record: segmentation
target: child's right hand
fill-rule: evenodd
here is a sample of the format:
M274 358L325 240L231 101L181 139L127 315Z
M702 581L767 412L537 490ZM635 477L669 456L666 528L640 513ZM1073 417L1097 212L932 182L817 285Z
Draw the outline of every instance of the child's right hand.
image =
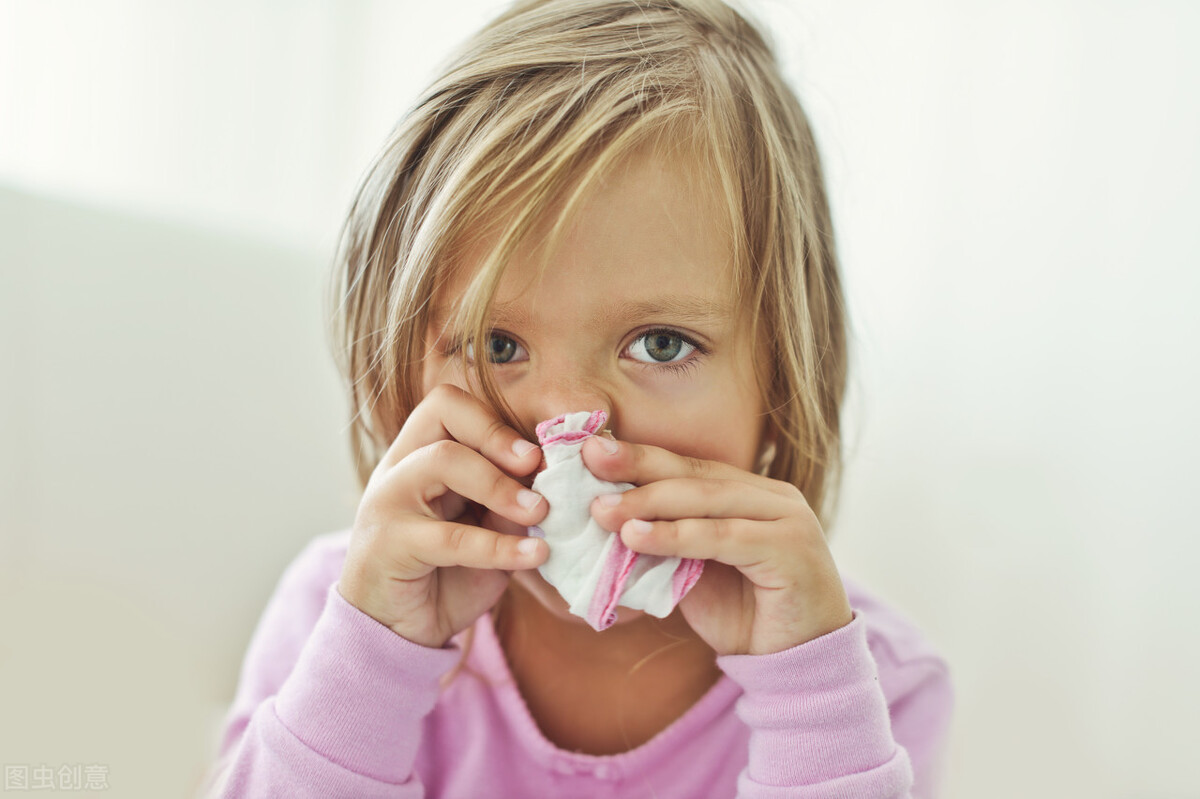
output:
M548 546L539 538L499 533L479 526L467 500L472 501L521 526L535 525L547 515L548 503L509 475L527 476L541 464L541 451L535 446L518 455L513 446L527 441L476 398L456 386L443 383L431 390L411 414L371 476L357 511L338 591L349 603L414 643L438 649L494 605L505 590L512 570L536 568L548 557ZM533 499L529 508L520 504L520 498Z

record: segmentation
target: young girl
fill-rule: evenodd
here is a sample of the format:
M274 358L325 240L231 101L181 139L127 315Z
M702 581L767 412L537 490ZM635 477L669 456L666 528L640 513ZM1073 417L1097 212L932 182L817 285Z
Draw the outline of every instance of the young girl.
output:
M337 351L355 410L352 441L364 492L352 527L316 538L286 570L254 634L206 794L233 797L934 797L953 703L946 665L910 623L838 573L826 543L840 461L839 414L847 373L846 318L820 163L809 126L759 30L719 0L522 0L474 37L395 130L361 188L346 224L335 274ZM582 462L597 479L634 487L590 501L591 518L636 554L703 560L701 575L665 618L618 606L613 624L599 632L577 615L538 569L551 556L548 541L527 534L548 516L549 500L528 489L545 463L534 432L541 421L600 410L608 432L584 437Z

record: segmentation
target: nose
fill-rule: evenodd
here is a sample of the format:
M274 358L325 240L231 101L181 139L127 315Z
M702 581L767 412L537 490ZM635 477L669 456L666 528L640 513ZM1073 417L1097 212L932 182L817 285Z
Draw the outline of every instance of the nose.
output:
M603 411L608 417L603 427L615 432L619 423L617 406L612 388L604 378L581 364L555 369L534 377L516 391L516 396L509 395L508 400L517 414L522 426L530 435L531 440L536 440L535 429L540 422L567 413Z

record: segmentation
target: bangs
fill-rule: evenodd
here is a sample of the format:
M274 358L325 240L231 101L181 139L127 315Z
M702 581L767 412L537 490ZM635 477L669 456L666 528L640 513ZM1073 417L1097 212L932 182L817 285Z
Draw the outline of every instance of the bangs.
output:
M694 97L639 91L632 94L628 76L607 86L584 86L565 96L556 96L534 81L510 92L500 112L469 126L461 119L469 137L448 167L436 213L427 217L427 224L441 231L440 242L429 254L436 265L437 291L460 269L474 270L449 322L460 331L480 328L504 271L518 249L527 244L542 257L533 265L539 273L549 266L548 257L558 249L591 189L625 159L648 147L668 162L694 164L698 174L729 177L720 187L729 231L742 231L740 192L728 164L715 165L723 151L717 131L702 123L708 116ZM469 116L485 116L493 101L477 94ZM559 78L544 76L549 86L562 86ZM449 131L442 141L464 141ZM480 260L467 263L468 253L474 253ZM743 281L734 279L735 294ZM734 253L745 251L743 246L734 246Z

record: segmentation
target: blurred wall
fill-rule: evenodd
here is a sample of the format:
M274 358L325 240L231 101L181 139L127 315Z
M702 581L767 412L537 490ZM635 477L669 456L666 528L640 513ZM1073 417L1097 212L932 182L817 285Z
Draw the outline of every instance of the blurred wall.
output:
M345 434L346 415L320 319L325 264L312 255L235 235L163 223L0 189L0 263L4 264L0 311L5 342L0 412L0 631L1 763L40 765L106 764L115 796L181 796L203 756L214 718L232 695L238 667L254 623L284 565L311 536L348 524L357 501Z
M752 4L771 24L782 58L812 117L825 158L854 327L854 379L847 407L847 477L832 545L842 571L863 580L923 626L952 662L959 702L947 797L1169 797L1200 796L1189 746L1193 711L1200 709L1196 522L1191 511L1198 389L1200 142L1200 8L1188 2L847 3L773 1ZM392 125L455 43L504 5L473 0L449 13L409 2L195 3L3 0L0 4L0 577L0 763L106 763L115 795L183 795L200 771L251 631L283 567L311 536L350 524L356 504L342 396L324 338L322 291L334 240L355 183Z

